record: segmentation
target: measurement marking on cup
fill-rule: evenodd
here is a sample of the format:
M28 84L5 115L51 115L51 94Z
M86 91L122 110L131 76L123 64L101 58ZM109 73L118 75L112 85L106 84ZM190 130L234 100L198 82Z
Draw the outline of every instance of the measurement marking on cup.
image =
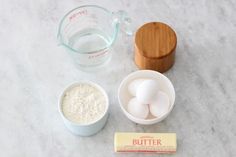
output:
M74 20L72 19L85 15L87 15L87 10L85 9L86 10L82 10L73 14L69 17L70 20Z
M106 50L104 50L95 54L89 56L88 58L91 59L104 55L108 52L107 48Z

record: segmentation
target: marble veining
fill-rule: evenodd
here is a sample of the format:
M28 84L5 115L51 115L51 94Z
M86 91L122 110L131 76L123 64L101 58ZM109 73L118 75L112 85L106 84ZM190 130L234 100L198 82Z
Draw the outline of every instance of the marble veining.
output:
M236 142L236 80L236 55L235 51L236 35L236 1L232 0L178 0L174 1L170 0L138 0L134 1L128 0L103 0L99 1L83 0L62 1L50 0L31 1L23 0L2 0L0 7L1 12L0 19L0 61L1 65L0 70L0 121L1 125L0 132L0 155L7 157L20 156L29 157L33 156L82 157L92 156L97 157L123 156L138 157L145 156L141 154L115 154L113 150L113 137L115 131L140 132L177 132L178 148L177 153L170 156L177 157L196 157L200 156L213 157L225 157L236 156L235 146ZM125 117L119 107L117 97L117 89L123 77L137 69L133 61L133 38L120 33L113 49L113 57L110 63L104 69L94 73L80 71L68 53L61 47L57 45L56 35L59 21L66 12L75 7L83 4L97 4L114 11L121 9L126 10L132 19L134 31L145 22L154 21L161 21L167 23L175 29L178 37L178 44L176 54L176 61L174 67L164 74L173 82L176 92L176 100L174 109L167 119L155 125L145 126L134 124ZM71 83L82 79L88 79L101 85L108 93L110 101L110 116L107 124L101 132L91 137L84 138L73 135L65 128L57 109L57 103L62 90ZM146 155L150 157L159 155Z

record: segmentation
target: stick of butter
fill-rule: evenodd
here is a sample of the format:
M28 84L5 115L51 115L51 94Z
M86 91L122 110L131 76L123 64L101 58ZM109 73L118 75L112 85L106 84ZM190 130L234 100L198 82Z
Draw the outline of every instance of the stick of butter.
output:
M138 152L157 153L175 153L177 148L176 139L176 134L174 133L115 133L114 142L114 146L115 152Z

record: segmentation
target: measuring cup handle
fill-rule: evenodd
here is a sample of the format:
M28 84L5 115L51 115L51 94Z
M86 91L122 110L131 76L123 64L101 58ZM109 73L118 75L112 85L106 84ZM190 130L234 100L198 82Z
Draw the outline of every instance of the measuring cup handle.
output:
M128 35L132 35L133 33L133 29L132 31L131 25L132 21L130 17L128 17L127 12L122 10L117 11L119 12L114 12L113 15L114 16L113 19L115 23L120 25L120 27L121 31L127 34Z

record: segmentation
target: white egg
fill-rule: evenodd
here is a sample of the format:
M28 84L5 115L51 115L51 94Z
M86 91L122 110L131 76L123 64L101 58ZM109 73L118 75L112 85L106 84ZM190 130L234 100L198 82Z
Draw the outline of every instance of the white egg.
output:
M156 99L151 103L149 105L151 114L156 117L159 117L168 112L170 104L168 96L166 93L159 91L157 95L156 94Z
M137 79L133 80L130 84L129 83L128 90L132 96L136 96L136 92L138 87L145 79Z
M144 80L138 87L136 94L136 96L138 100L139 101L144 104L148 104L152 102L155 99L157 92L158 94L159 88L157 81L149 79L148 80Z
M137 98L132 98L129 102L127 108L128 112L132 115L137 118L144 119L148 116L149 112L149 110L148 105L143 104L138 101Z

